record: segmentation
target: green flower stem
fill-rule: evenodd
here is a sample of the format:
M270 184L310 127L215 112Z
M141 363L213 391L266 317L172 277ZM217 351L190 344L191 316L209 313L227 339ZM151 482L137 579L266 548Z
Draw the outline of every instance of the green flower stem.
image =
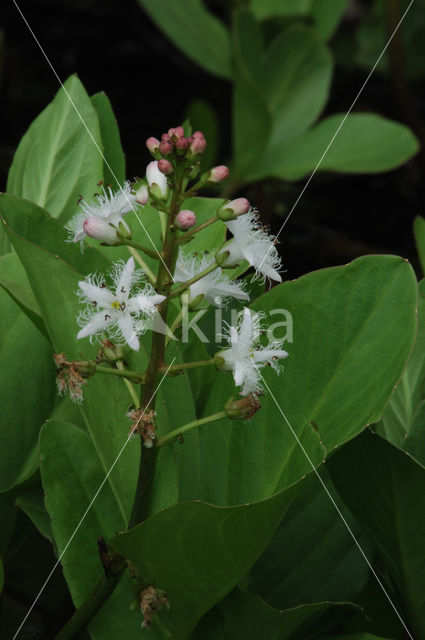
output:
M216 365L216 359L209 359L211 360L206 360L189 362L176 364L171 366L163 365L160 369L161 372L166 371L167 369L171 372L178 372L183 371L189 369L207 366Z
M139 397L133 385L127 377L123 378L125 385L126 385L134 404L134 405L137 410L140 406L140 402ZM121 361L117 361L117 369L121 372L127 373L124 363Z
M196 276L189 280L185 282L179 287L173 291L169 295L169 299L182 295L185 291L185 290L198 281L219 267L219 265L214 261L211 265L201 272Z
M220 219L216 216L209 219L203 223L193 228L188 231L176 241L178 245L183 244L187 242L198 232L206 228Z
M167 445L173 442L181 435L193 429L212 422L220 420L224 418L228 417L226 411L222 411L198 420L189 423L170 432L161 438L157 440L157 448Z
M138 251L131 246L127 246L128 250L133 257L143 269L148 277L148 278L151 283L154 287L156 283L156 279L154 274L140 255Z
M123 364L118 360L117 365L118 368L106 367L98 365L94 365L96 373L107 374L122 377L128 380L132 380L136 383L141 384L144 382L144 374L138 372L125 369Z
M162 259L159 264L158 273L156 281L156 290L158 294L166 296L164 300L158 307L158 311L165 324L167 319L170 289L173 283L173 276L178 250L176 243L177 230L174 224L175 219L179 212L183 198L183 178L182 171L177 167L172 177L173 183L173 194L168 211L167 224L161 253ZM139 474L129 527L133 527L145 519L148 513L148 507L154 475L158 450L156 446L149 449L144 446L142 440L139 469ZM158 377L161 368L164 364L165 342L165 335L153 331L152 336L150 358L145 376L141 407L155 409L155 396Z
M183 303L182 306L172 324L170 328L170 333L174 335L174 332L181 324L184 311ZM167 335L165 341L165 347L166 349L168 345L171 340L172 339L170 335Z
M54 640L71 640L77 636L87 625L102 607L112 593L119 582L126 567L124 558L117 557L115 562L116 566L104 576L100 580L90 595L81 606L71 617L56 636Z
M154 259L159 260L160 256L159 252L154 250L155 249L150 249L141 245L140 244L128 239L124 239L122 242L123 245L131 247L139 251L141 251L150 257Z

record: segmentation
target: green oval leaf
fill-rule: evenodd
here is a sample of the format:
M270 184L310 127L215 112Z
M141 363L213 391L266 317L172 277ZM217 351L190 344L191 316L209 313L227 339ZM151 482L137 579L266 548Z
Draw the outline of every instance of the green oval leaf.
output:
M28 199L46 209L52 215L66 221L78 209L77 200L81 194L87 198L97 189L96 185L103 177L103 161L99 151L102 147L98 118L94 107L78 77L74 75L66 81L53 100L31 125L18 146L9 174L7 186L8 192Z

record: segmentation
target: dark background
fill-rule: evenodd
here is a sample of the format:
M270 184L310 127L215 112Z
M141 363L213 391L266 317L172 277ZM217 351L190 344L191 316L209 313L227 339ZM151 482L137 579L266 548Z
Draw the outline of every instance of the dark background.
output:
M193 98L201 97L211 103L219 116L221 125L221 147L220 162L226 162L231 150L231 85L206 73L180 53L162 34L134 0L61 0L26 0L18 3L62 81L76 71L90 95L103 89L111 99L118 121L127 158L127 177L140 176L149 158L143 142L150 135L157 135L184 120L186 107ZM419 155L401 168L384 174L351 176L334 174L320 174L315 176L280 237L280 247L289 279L317 268L344 263L364 253L387 252L396 253L408 258L417 266L411 229L413 217L423 213L422 181L425 164ZM11 0L3 2L3 73L1 92L0 188L4 191L7 174L16 146L29 124L53 97L58 89L58 82ZM278 181L268 181L237 195L247 195L258 208L275 233L279 229L284 211L289 211L304 183L284 184ZM407 120L395 100L390 76L375 72L354 109L373 111L400 121ZM347 110L367 75L367 69L341 67L337 63L326 113ZM369 2L354 2L339 28L336 39L340 46L367 16ZM424 80L416 80L409 88L411 102L418 117L425 120ZM207 3L212 11L225 20L229 19L230 2L215 0Z

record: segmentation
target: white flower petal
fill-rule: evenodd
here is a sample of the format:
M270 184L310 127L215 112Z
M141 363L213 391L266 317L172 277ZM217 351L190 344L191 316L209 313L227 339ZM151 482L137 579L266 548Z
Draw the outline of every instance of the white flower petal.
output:
M289 355L286 351L282 350L274 349L276 350L269 349L266 347L261 349L254 351L254 361L257 363L270 363L277 359L284 359Z
M135 267L134 259L131 256L122 269L121 273L117 272L116 295L127 300L129 295L132 282L132 277Z
M81 329L77 335L77 340L94 334L104 330L111 324L112 320L112 316L108 316L104 310L93 315L85 326Z
M130 314L122 314L119 318L117 322L119 328L126 342L133 350L138 351L140 346L139 341L137 336L137 332Z
M112 302L115 300L115 296L105 287L104 288L97 286L92 283L88 281L81 281L77 284L89 302L95 302L99 307L103 308L111 306Z

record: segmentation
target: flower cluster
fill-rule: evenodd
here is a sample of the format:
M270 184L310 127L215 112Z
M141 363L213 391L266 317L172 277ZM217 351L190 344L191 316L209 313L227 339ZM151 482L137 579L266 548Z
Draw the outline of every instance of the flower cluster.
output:
M117 345L127 345L134 350L141 348L139 338L148 328L150 319L157 316L158 324L166 328L168 298L188 294L189 310L195 310L200 304L222 307L232 299L249 302L248 281L235 279L234 267L239 274L249 265L255 272L254 278L281 282L281 261L276 248L276 239L262 226L258 214L245 197L239 197L220 205L213 218L202 220L198 228L196 212L180 207L203 186L220 182L228 177L230 171L222 164L200 175L200 158L207 145L202 132L186 134L182 126L169 129L160 139L151 137L145 142L154 159L147 165L145 177L132 185L128 181L115 193L109 188L94 196L92 201L81 200L81 210L66 226L69 232L69 241L80 242L88 235L106 244L128 244L142 265L143 259L135 254L135 248L158 260L158 276L146 267L153 285L148 282L142 269L135 269L134 257L113 264L109 287L103 274L91 274L78 283L78 295L84 306L77 319L81 328L77 337L100 341L111 340ZM246 306L239 314L235 325L227 326L228 347L220 351L215 360L222 371L232 372L235 384L249 400L243 415L252 416L259 407L258 398L263 389L260 368L270 365L277 374L281 369L280 361L288 355L277 340L265 346L260 346L261 318L259 314L253 315ZM123 217L137 205L144 205L148 202L158 210L158 225L161 229L164 243L162 252L158 255L131 239L131 230ZM189 243L196 232L214 223L225 224L231 237L221 245L191 252L180 246ZM152 416L147 421L142 410L134 409L129 416L138 432L142 434L145 446L153 446L156 437ZM58 384L62 393L67 387L76 399L81 398L81 387L86 381L75 368L68 368L65 373L59 372ZM227 410L229 416L241 412L239 405L236 412L236 400ZM140 382L146 374L133 374L133 380ZM161 330L161 335L174 333ZM166 233L173 241L165 241Z

